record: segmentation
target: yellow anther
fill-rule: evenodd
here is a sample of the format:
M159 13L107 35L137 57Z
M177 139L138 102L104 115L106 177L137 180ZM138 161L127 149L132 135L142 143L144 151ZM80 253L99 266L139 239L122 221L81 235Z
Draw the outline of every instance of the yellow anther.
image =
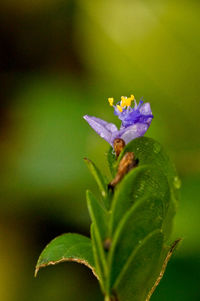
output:
M131 96L127 98L128 97L123 97L123 101L122 99L123 105L121 103L122 108L124 106L130 107L128 106L131 106L131 102L134 100L134 96L132 94Z
M126 106L129 106L127 107L131 106L131 103L134 99L134 95L130 95L130 97L126 99Z
M122 96L121 97L121 102L120 103L121 107L127 106L126 105L126 97Z
M126 99L126 106L129 106L127 107L131 106L132 98L130 97Z
M108 103L109 101L110 106L113 106L114 98L108 98Z
M121 112L123 111L122 107L119 105L117 105L118 110Z
M131 95L131 96L127 98L128 97L123 96L122 95L120 104L122 108L126 106L128 107L131 106L131 103L134 99L134 95Z

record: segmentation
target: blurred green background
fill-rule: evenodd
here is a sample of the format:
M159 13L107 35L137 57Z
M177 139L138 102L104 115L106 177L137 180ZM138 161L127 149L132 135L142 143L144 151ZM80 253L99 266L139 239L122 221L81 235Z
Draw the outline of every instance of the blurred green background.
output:
M91 130L82 117L85 114L97 116L111 122L117 122L112 110L107 103L107 97L119 98L123 95L135 94L136 100L143 96L145 101L150 101L155 118L147 134L161 142L175 162L182 182L180 206L176 217L173 238L183 237L184 240L169 264L166 273L151 300L200 301L200 217L200 159L199 84L200 52L200 1L142 0L92 0L85 1L79 0L1 0L0 5L0 105L0 170L0 199L1 203L0 218L0 300L11 301L103 300L97 282L90 271L86 267L71 263L59 265L42 270L37 279L33 277L34 269L38 256L45 245L54 237L65 232L77 232L89 236L89 228L90 222L85 199L85 189L90 188L97 194L97 189L83 161L84 156L91 158L108 174L105 157L108 148L107 143Z

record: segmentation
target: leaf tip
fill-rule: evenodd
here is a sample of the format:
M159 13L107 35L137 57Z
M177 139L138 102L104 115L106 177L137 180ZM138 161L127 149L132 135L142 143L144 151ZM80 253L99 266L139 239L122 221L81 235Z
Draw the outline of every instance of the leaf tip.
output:
M164 261L159 275L157 279L149 293L145 301L149 301L153 293L160 282L160 281L162 278L166 269L168 263L171 257L174 252L174 251L178 245L182 240L182 238L178 238L180 239L175 240L172 244L166 256Z
M89 159L86 157L83 158L86 163L90 163L91 162L90 159Z
M41 267L36 265L34 273L34 277L36 278L40 268Z
M173 252L179 244L181 241L182 243L183 238L178 238L178 239L174 241L170 248L170 251L168 252L172 253L173 253Z

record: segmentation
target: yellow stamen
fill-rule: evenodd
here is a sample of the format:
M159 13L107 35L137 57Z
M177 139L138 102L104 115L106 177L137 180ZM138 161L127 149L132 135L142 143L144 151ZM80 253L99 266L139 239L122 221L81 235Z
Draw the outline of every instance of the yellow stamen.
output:
M131 106L131 105L132 100L130 96L129 98L127 98L126 102L126 106L129 106L127 107Z
M122 108L126 106L128 107L131 106L131 103L134 99L134 95L131 95L131 96L127 98L127 97L122 96L121 99L121 100L120 104Z
M129 106L127 107L131 106L131 103L134 99L134 95L131 95L130 97L126 99L126 106Z
M110 106L113 106L114 98L108 98L108 103L109 101Z
M123 111L122 107L119 105L117 105L118 110L121 112Z
M122 96L121 97L121 102L120 103L121 107L127 106L126 105L126 97Z

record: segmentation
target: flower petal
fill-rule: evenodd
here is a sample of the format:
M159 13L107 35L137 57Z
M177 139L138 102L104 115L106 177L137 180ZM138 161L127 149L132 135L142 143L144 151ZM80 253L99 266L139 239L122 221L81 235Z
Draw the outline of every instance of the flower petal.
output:
M148 124L149 126L151 122L153 117L150 105L149 103L144 103L146 104L143 104L141 108L139 110L142 115L147 115L151 116L152 114L152 117L149 117L146 121Z
M149 102L145 102L141 107L139 110L141 114L146 115L150 115L153 113L151 111L151 107Z
M86 114L83 118L87 121L92 128L104 139L109 143L111 144L111 140L112 134L118 131L118 130L115 124L111 123L109 123L99 118L87 115Z
M146 115L152 115L152 113L151 108L149 103L144 103L140 108L139 110L141 114Z
M121 130L116 133L115 132L112 136L111 142L113 143L114 139L119 138L123 139L127 145L130 141L138 137L143 136L146 132L149 126L148 124L138 123L135 124L130 126L126 128L121 129Z

